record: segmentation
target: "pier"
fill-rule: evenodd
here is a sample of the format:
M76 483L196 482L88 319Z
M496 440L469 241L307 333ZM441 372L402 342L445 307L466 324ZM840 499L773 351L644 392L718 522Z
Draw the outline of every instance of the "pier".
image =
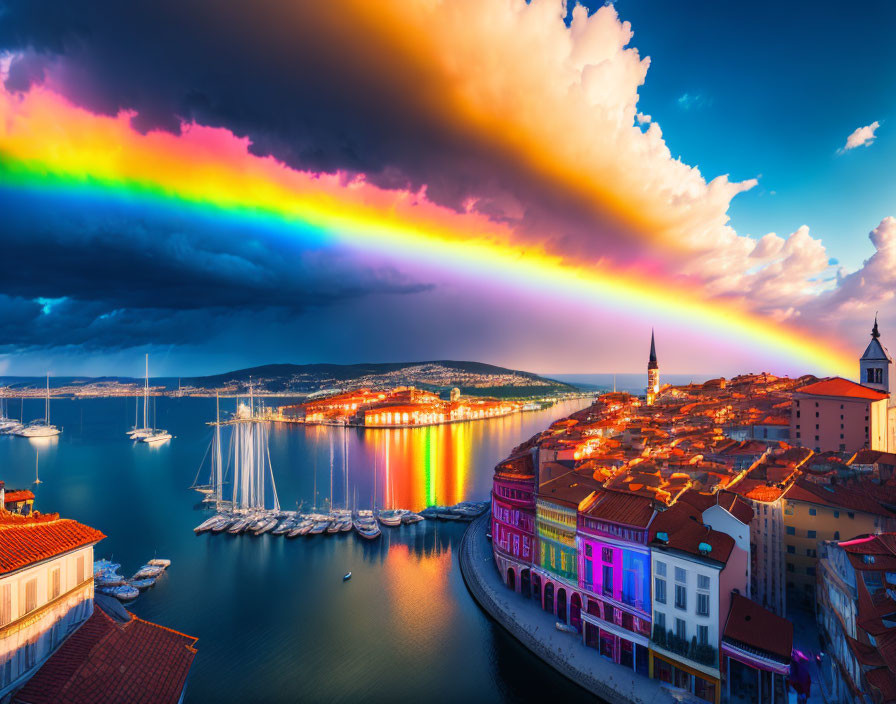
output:
M608 704L671 704L692 699L679 699L658 682L638 675L631 670L608 660L582 644L578 635L558 631L555 626L555 618L541 609L538 604L507 588L502 581L494 563L491 546L486 537L490 522L487 514L473 521L464 535L459 552L459 561L462 575L470 593L482 608L507 631L537 656L565 676Z

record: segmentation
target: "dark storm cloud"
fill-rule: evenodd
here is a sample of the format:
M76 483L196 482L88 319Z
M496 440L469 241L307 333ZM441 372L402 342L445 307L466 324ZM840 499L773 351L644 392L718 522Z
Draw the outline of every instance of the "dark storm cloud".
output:
M4 266L0 284L0 344L22 347L76 345L101 348L125 347L150 341L159 344L190 342L235 312L253 311L272 322L283 316L294 316L308 309L375 294L414 294L429 288L388 267L365 261L340 250L319 245L295 232L288 235L250 222L226 220L158 208L152 209L115 198L64 197L0 189L0 212ZM37 299L60 300L44 307Z
M462 127L430 93L441 83L436 68L388 43L379 32L357 25L363 18L351 15L337 2L162 0L153 3L95 0L60 3L43 0L1 0L0 49L19 52L10 70L8 87L18 89L51 75L54 86L80 105L105 115L132 108L134 128L178 131L181 119L224 128L251 139L253 154L273 156L296 168L314 171L364 173L369 181L384 188L426 188L429 200L462 211L470 203L492 219L517 225L520 237L564 248L570 256L588 256L589 242L602 239L601 256L614 241L627 240L618 253L634 259L644 253L625 235L627 229L606 212L596 212L593 202L530 171L507 151Z

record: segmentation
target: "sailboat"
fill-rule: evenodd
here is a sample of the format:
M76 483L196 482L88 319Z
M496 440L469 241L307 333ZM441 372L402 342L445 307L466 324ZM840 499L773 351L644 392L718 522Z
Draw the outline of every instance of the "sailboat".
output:
M23 427L22 423L15 419L8 416L8 406L6 398L0 398L0 434L10 434L15 433Z
M148 429L147 424L149 388L148 379L148 353L146 356L146 371L144 395L144 427L140 430L135 438L145 443L157 443L170 440L173 436L165 430L155 428L155 406L154 404L153 423L153 427Z
M61 430L55 426L50 424L50 406L49 383L49 373L47 377L45 408L45 417L43 421L37 420L33 421L28 425L19 430L17 434L23 437L35 438L52 437L59 435Z
M148 427L148 398L149 394L148 375L148 354L145 355L145 372L143 408L143 427L137 426L137 412L139 405L139 397L135 397L135 424L133 428L127 431L127 435L135 440L140 440L152 434L153 430Z
M252 407L239 403L236 412L230 420L221 421L219 402L216 406L216 422L210 423L215 429L210 447L211 460L209 477L207 484L198 484L198 473L192 488L207 495L207 501L213 501L219 505L229 503L233 509L256 513L260 510L281 511L271 464L268 439L268 424L256 416ZM224 466L224 448L221 435L222 428L229 428L230 436L227 451L227 467ZM228 474L231 475L232 492L229 500L224 499L224 488ZM266 502L269 494L272 506L269 510Z

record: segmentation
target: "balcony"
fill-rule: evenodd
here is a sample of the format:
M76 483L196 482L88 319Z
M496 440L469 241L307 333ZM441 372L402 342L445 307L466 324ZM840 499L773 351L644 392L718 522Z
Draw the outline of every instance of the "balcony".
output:
M665 631L658 624L654 624L652 642L656 645L670 652L699 664L716 669L719 667L718 649L710 645L699 645L695 636L689 641L676 635L672 630Z

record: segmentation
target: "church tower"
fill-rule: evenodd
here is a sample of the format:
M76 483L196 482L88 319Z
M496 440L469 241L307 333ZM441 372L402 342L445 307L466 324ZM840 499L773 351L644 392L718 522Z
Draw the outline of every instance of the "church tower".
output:
M893 361L886 349L880 342L880 334L878 328L877 315L875 319L871 334L871 340L860 360L860 383L865 386L877 389L886 393L890 393L889 374Z
M659 370L655 346L654 333L652 329L651 334L651 341L649 359L647 367L647 401L648 405L652 405L660 389L659 380Z

